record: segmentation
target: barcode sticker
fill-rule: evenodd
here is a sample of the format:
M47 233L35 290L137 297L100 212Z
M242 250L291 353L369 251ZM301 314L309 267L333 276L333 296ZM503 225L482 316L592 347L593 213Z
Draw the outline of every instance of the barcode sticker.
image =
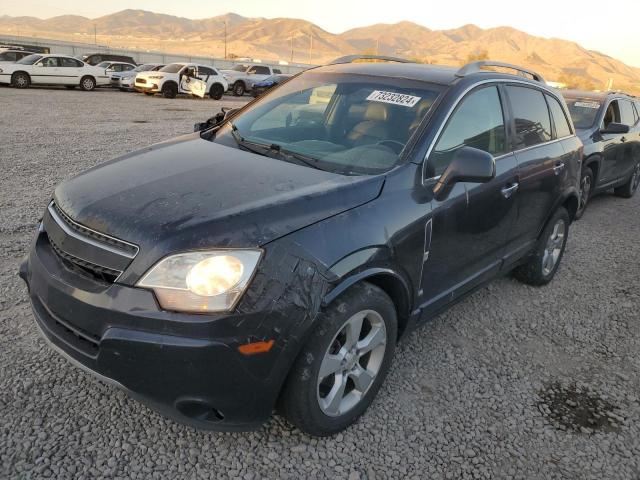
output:
M421 99L421 97L419 97L403 94L391 92L381 91L376 90L369 95L366 100L391 104L403 106L411 108L417 104Z
M585 108L596 109L600 108L600 104L598 102L578 101L574 103L575 108L576 107L580 107Z

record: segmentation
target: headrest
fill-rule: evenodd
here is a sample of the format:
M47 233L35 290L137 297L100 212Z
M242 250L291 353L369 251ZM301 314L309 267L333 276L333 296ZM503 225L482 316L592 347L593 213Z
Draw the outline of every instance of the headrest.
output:
M388 117L388 110L386 105L382 103L371 102L367 107L364 116L364 120L371 121L376 121L380 122L387 121Z

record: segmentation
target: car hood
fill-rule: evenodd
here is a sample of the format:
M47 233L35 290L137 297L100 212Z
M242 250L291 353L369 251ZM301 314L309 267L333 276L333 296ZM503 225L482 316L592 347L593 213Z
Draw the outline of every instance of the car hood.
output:
M258 155L201 139L199 134L191 134L132 153L93 168L59 185L55 190L54 199L59 207L77 222L90 228L139 245L142 251L155 251L158 257L177 250L212 247L241 247L260 246L301 228L371 201L379 195L384 181L382 176L343 176Z

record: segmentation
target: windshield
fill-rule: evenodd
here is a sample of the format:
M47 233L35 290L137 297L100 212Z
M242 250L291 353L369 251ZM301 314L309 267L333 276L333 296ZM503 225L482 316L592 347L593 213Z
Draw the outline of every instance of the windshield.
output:
M35 55L31 55L27 56L16 62L17 64L28 65L32 65L40 59L44 57L43 56L34 54Z
M441 87L423 82L403 79L358 75L309 72L288 81L276 90L256 100L243 112L233 118L233 128L229 123L223 126L214 140L227 144L230 135L243 140L247 145L267 147L280 155L272 155L277 158L300 160L304 158L304 164L325 170L347 174L375 174L385 172L396 165L402 151L441 91Z
M601 105L600 101L587 98L565 98L575 127L579 129L586 129L592 127L594 124L598 115Z
M233 71L244 72L246 71L248 67L245 65L240 64L235 66L232 69Z
M170 64L161 68L159 71L163 72L172 73L177 73L185 66L181 64Z

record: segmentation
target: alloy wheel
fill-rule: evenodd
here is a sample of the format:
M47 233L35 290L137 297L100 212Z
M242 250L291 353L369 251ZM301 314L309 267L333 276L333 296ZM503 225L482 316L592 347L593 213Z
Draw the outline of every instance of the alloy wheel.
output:
M590 195L592 185L592 181L590 175L585 175L582 179L581 185L580 200L580 207L579 205L580 210L583 210L588 202Z
M380 314L372 310L363 310L350 317L339 330L330 344L323 358L318 376L317 397L321 411L328 416L334 417L339 416L355 407L363 398L373 383L382 365L386 349L387 336L385 323Z
M549 238L542 258L543 274L546 276L550 275L553 271L561 254L564 243L566 229L565 220L559 219L554 225L553 229Z

